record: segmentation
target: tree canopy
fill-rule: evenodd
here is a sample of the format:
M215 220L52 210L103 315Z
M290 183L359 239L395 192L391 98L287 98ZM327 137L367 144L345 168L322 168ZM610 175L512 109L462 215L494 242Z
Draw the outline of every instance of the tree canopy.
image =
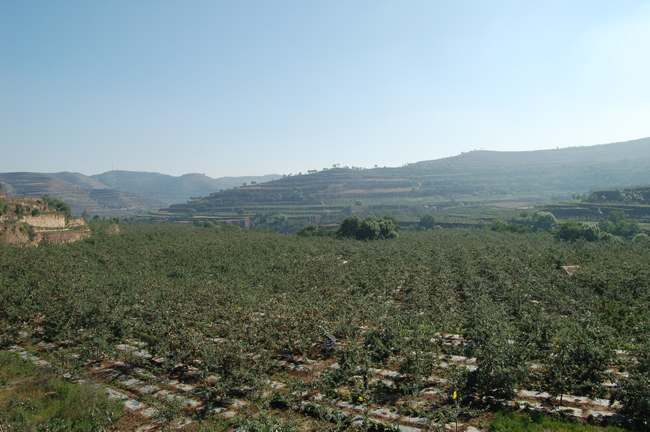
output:
M385 216L381 218L374 216L370 216L364 219L360 219L356 216L352 216L343 220L336 234L341 237L354 238L358 240L372 240L396 238L398 235L399 225L396 219L390 216Z

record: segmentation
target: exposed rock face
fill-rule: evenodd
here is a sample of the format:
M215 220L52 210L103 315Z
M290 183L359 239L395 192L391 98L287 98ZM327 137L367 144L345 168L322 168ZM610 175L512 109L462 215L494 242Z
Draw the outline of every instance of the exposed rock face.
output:
M87 229L82 231L66 231L44 232L37 234L34 240L37 243L43 242L61 244L74 242L91 236L91 231Z
M66 226L65 215L62 213L54 213L52 214L40 214L36 216L28 215L23 216L20 221L28 224L34 227L43 228L65 228Z
M68 222L68 226L84 226L86 225L86 221L82 218L70 218Z
M0 244L20 244L37 245L42 242L61 244L74 242L91 236L91 231L87 229L78 231L58 231L42 232L36 233L34 237L30 240L29 234L26 230L22 229L20 225L5 225L0 227Z
M13 225L5 225L0 227L0 243L15 244L21 244L30 243L29 234L23 230L21 230L19 226Z
M16 212L10 210L7 214L0 214L0 243L37 245L41 242L54 243L69 243L91 236L91 231L86 226L84 218L70 218L66 223L66 215L62 212L48 212L48 207L42 199L36 198L3 197L2 201L8 204L22 207L24 214L18 220Z

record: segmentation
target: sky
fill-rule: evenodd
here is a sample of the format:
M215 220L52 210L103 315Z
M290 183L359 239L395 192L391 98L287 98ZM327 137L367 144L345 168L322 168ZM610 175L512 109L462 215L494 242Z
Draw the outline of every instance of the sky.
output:
M170 174L203 173L212 177L295 173L332 166L394 166L452 156L476 149L511 151L601 144L649 137L650 129L650 1L618 0L475 1L458 0L196 1L192 0L30 1L0 0L0 172L79 172L89 175L116 169Z

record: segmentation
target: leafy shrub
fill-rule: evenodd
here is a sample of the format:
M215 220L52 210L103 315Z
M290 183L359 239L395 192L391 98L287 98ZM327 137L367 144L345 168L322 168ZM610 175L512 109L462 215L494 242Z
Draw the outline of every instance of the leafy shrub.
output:
M362 220L355 216L351 216L343 220L337 234L341 237L347 237L354 238L358 240L367 240L390 239L398 237L399 224L396 219L390 216L385 216L381 218L374 216L370 216Z
M560 396L561 400L564 394L573 393L590 395L594 397L602 397L606 393L601 383L609 378L607 371L610 360L614 355L611 343L611 336L593 323L584 327L573 324L565 323L558 331L550 348L547 352L545 379L545 389L554 396Z
M335 231L327 229L323 227L318 227L314 225L308 225L296 231L296 235L302 237L325 237L334 235Z
M580 239L591 242L599 240L602 238L602 234L599 228L589 224L584 224L571 220L567 220L562 224L558 230L554 230L553 234L559 239L565 241L575 241Z
M641 228L636 220L629 218L623 211L614 211L609 214L608 219L601 219L599 222L599 228L605 232L628 239L642 232Z

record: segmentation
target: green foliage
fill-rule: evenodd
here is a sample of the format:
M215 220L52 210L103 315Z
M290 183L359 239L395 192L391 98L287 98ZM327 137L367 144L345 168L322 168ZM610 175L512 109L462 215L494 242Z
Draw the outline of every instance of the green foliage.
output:
M39 209L35 207L35 208L32 209L31 214L33 216L37 216L41 214L39 213L41 213Z
M64 212L67 220L71 217L71 210L70 206L66 204L66 203L59 199L50 199L44 196L43 198L49 209L53 209L60 212Z
M301 430L300 423L293 421L282 421L272 416L270 412L264 412L260 415L255 417L249 416L237 422L237 430L244 432L297 432Z
M525 233L529 232L529 227L520 225L515 223L508 223L502 219L497 219L492 222L489 228L492 231L501 232Z
M636 352L636 356L637 362L629 372L629 377L618 380L617 387L613 392L611 398L611 402L618 401L622 404L624 412L632 416L642 418L646 426L650 421L650 346L646 345Z
M603 238L599 229L599 228L589 224L582 224L570 219L564 222L563 222L558 230L554 230L553 233L558 239L565 241L575 241L580 239L591 242L596 241Z
M127 339L141 340L152 355L171 359L159 367L163 374L178 364L196 365L200 377L219 376L201 389L210 401L225 397L245 399L264 409L267 380L287 378L286 406L301 406L293 391L316 390L329 395L342 385L349 395L376 401L386 397L401 403L410 401L433 372L448 381L446 390L465 390L488 396L506 395L527 382L558 394L567 391L596 395L607 369L618 360L613 350L640 346L650 320L649 242L559 242L549 235L506 235L486 230L407 233L389 242L361 242L352 238L307 237L255 233L237 228L204 229L185 224L124 224L119 236L99 235L71 244L28 248L5 245L0 252L0 345L12 344L20 327L39 325L46 340L74 340L82 353L113 355L111 348ZM478 369L435 367L440 354L476 356ZM309 366L308 360L335 362L341 366L303 380L298 366ZM390 368L404 373L390 387L374 382L373 368ZM641 377L631 391L642 391L645 371L635 372L630 363L630 379ZM445 333L461 333L470 343L457 345L446 339ZM560 267L564 265L580 265L582 270L570 277ZM543 365L529 373L526 366L531 362ZM353 218L344 225L362 225ZM330 415L321 410L313 416ZM33 317L48 317L35 323Z
M24 230L25 234L26 232L28 236L30 241L33 241L36 236L36 233L31 225L24 223L21 226L21 231Z
M424 215L420 217L419 223L419 227L424 230L430 229L434 229L436 222L435 218L431 215Z
M507 314L501 305L488 296L484 291L480 290L467 300L467 316L465 326L465 333L473 342L468 351L468 355L476 357L478 369L467 374L464 390L468 392L474 391L487 396L506 397L511 397L518 384L523 384L528 378L527 355L525 347L508 338L510 329L507 323Z
M498 412L489 425L489 432L544 432L548 431L565 432L600 432L604 431L611 432L624 432L625 429L612 426L602 427L581 424L576 422L553 420L547 415L540 413L532 413Z
M552 213L546 212L536 211L531 218L532 226L531 230L534 232L541 231L550 232L558 223L556 218Z
M379 218L374 216L370 216L362 220L355 216L351 216L343 220L337 234L341 237L354 238L358 240L369 240L390 239L398 237L399 224L394 217L386 216Z
M605 232L628 239L633 237L633 236L642 232L638 222L634 219L630 219L623 211L614 211L609 214L608 219L601 219L599 222L599 228Z
M318 227L314 225L308 225L296 231L296 235L302 237L322 237L333 236L336 232L333 230L329 230L323 227Z
M17 218L20 219L25 213L26 212L25 208L21 205L17 203L16 203L14 208L14 212Z
M545 360L547 367L544 386L554 396L562 396L569 393L587 395L598 397L604 396L605 391L601 383L605 381L610 377L606 371L613 356L612 339L607 329L599 328L598 323L588 322L583 326L567 323L561 327L553 338L551 348L546 352L547 356Z
M352 216L344 219L341 223L337 233L340 237L351 238L355 238L358 231L360 227L361 220L356 216Z

